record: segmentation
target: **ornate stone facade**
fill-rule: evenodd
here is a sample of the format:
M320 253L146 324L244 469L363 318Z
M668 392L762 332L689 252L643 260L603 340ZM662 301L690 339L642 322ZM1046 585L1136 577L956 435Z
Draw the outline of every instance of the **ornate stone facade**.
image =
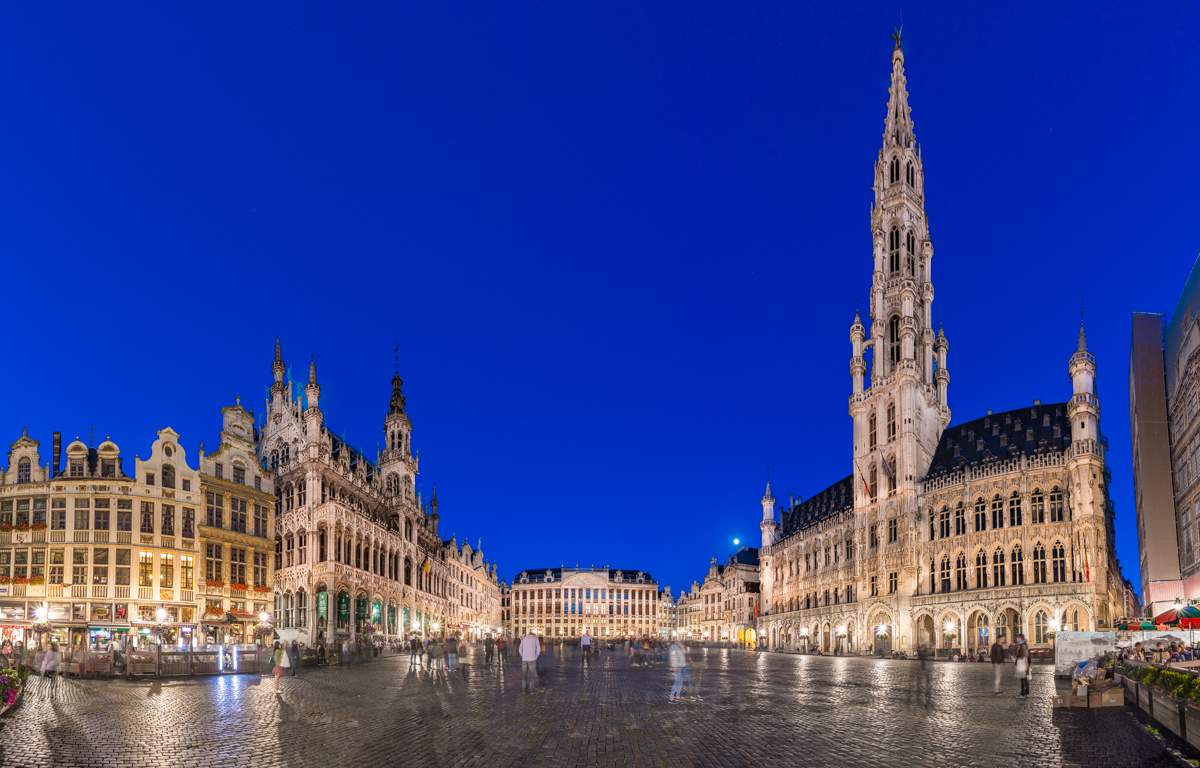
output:
M1024 634L1034 646L1048 646L1055 627L1093 629L1109 627L1124 607L1124 588L1113 546L1113 518L1094 381L1097 366L1082 333L1067 366L1074 390L1068 402L1020 409L949 427L947 338L932 329L932 247L924 205L924 171L909 109L903 52L896 47L882 148L875 167L870 337L858 314L850 328L852 393L848 404L853 427L852 474L805 502L793 498L777 523L770 483L763 498L761 565L763 613L758 622L760 640L772 648L837 647L854 652L911 649L923 642L950 652ZM863 386L870 352L870 382Z
M658 583L646 572L601 568L553 568L523 571L514 578L511 589L512 619L506 631L518 637L531 631L547 637L577 637L585 631L596 637L652 637L658 634L660 614Z
M495 566L486 562L481 553L440 538L437 493L426 506L415 487L419 459L411 445L412 423L406 412L399 374L392 379L393 392L384 423L384 447L373 462L327 428L319 404L320 391L314 363L310 367L304 400L293 396L291 383L283 381L286 368L277 342L265 425L261 436L259 459L275 477L276 550L275 559L276 614L282 626L304 629L311 641L356 638L368 627L392 640L412 632L427 634L500 628L499 591Z

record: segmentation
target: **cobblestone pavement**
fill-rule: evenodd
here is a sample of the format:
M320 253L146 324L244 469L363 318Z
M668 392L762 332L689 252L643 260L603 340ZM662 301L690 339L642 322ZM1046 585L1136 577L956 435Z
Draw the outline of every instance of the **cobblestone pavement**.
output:
M1049 667L1035 667L1031 699L1015 699L1018 684L1007 667L1002 698L992 694L992 665L917 662L703 650L691 651L697 696L680 705L666 703L672 673L663 666L634 669L621 653L605 653L584 668L575 654L543 655L541 693L522 695L518 662L486 667L477 648L454 673L409 670L407 653L347 669L303 670L297 678L285 677L277 695L270 677L237 676L125 681L33 680L25 702L0 730L0 765L5 766L479 766L872 766L1174 766L1177 760L1136 719L1129 707L1088 710L1051 709L1050 695L1056 684Z

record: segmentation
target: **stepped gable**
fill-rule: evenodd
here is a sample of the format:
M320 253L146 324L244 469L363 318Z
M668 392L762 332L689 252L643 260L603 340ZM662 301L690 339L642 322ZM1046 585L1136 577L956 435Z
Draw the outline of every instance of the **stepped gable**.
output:
M1031 456L1063 452L1071 443L1071 430L1067 412L1067 403L1040 404L991 415L949 427L943 432L925 478L929 478L988 462L1008 460L1022 454Z
M787 536L801 529L853 506L853 482L854 476L850 475L808 499L783 512L782 517L782 536Z

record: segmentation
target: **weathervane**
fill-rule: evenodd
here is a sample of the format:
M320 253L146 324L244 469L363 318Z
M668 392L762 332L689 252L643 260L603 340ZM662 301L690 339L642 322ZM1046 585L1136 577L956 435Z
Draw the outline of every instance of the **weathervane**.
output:
M902 42L902 30L903 26L902 23L899 27L893 31L892 36L895 42L895 50L900 50Z

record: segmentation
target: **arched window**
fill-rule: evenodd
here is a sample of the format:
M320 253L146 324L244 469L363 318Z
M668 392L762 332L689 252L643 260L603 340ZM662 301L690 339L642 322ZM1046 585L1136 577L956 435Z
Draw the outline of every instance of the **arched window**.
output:
M1051 491L1050 496L1050 514L1051 518L1050 522L1064 522L1063 494L1058 487L1054 486Z
M974 507L975 532L982 532L986 530L987 517L986 510L987 509L985 500L981 497L976 499Z
M877 416L873 410L869 418L869 448L873 451L877 445Z
M294 509L294 487L289 483L285 488L285 502L284 507L285 511L290 511Z
M1010 525L1015 527L1022 525L1022 503L1018 493L1014 491L1009 501L1009 513Z
M943 556L941 563L941 592L949 592L951 587L950 568L950 560L949 556Z
M993 554L992 560L993 562L993 584L996 588L1005 586L1006 580L1006 573L1004 565L1005 559L1003 552L998 546Z
M878 472L876 462L872 462L870 472L870 483L869 481L871 496L872 500L876 499L878 494L878 487L877 478Z
M1050 642L1049 631L1049 621L1047 613L1043 610L1039 610L1035 615L1034 620L1034 640L1036 644L1046 644Z
M915 276L915 254L916 250L915 243L915 236L910 230L906 234L906 258L907 274L911 277Z
M889 495L896 491L896 460L894 456L890 457L885 457L884 461L888 469L888 485Z
M898 182L900 179L900 165L898 157L893 157L889 164L889 184Z
M907 183L911 186L915 186L915 174L913 164L909 161L906 165L906 169L905 174Z
M985 551L981 549L977 554L976 561L976 588L983 589L987 588L987 573L988 559Z
M17 483L27 483L31 482L31 461L27 458L22 458L18 463L18 472Z
M965 520L965 510L961 501L959 502L956 508L954 517L955 521L955 535L963 535L967 533L967 528Z
M361 541L356 541L354 550L355 558L355 568L362 569L362 545Z
M995 530L1004 528L1004 502L998 494L993 497L991 506L992 514L992 528Z
M285 444L281 447L280 460L281 464L286 464L289 460L289 446Z
M889 274L893 274L899 272L900 268L900 233L897 227L893 227L889 234Z
M1079 618L1079 612L1077 609L1072 612L1072 622L1071 620L1072 631L1076 632L1080 631Z
M1002 611L998 617L996 629L996 640L1002 644L1008 644L1008 611Z
M277 451L272 451L270 455L270 467L272 471L278 470L279 459L279 455Z
M898 316L894 316L889 320L888 327L888 336L889 358L890 364L894 366L900 362L900 321Z
M1034 584L1042 584L1047 582L1046 555L1044 545L1039 542L1035 544L1033 552L1033 580Z
M277 535L275 545L275 569L278 570L282 569L283 557L283 542L281 537Z
M170 464L163 464L161 471L161 487L174 489L176 487L175 482L175 468Z
M946 538L950 536L950 513L949 508L944 506L939 515L939 538Z
M1024 585L1023 558L1023 554L1020 545L1015 545L1011 554L1011 572L1012 578L1011 582L1012 586Z
M895 439L897 431L896 420L896 407L894 403L889 403L887 407L887 433L889 442L894 439Z
M1045 509L1044 496L1039 489L1034 489L1031 498L1031 524L1040 524L1045 523Z
M1052 553L1053 561L1052 565L1053 581L1057 583L1067 581L1067 575L1065 559L1065 548L1061 541L1056 541L1052 549Z
M931 556L930 558L929 581L929 589L931 595L936 592L936 560Z

